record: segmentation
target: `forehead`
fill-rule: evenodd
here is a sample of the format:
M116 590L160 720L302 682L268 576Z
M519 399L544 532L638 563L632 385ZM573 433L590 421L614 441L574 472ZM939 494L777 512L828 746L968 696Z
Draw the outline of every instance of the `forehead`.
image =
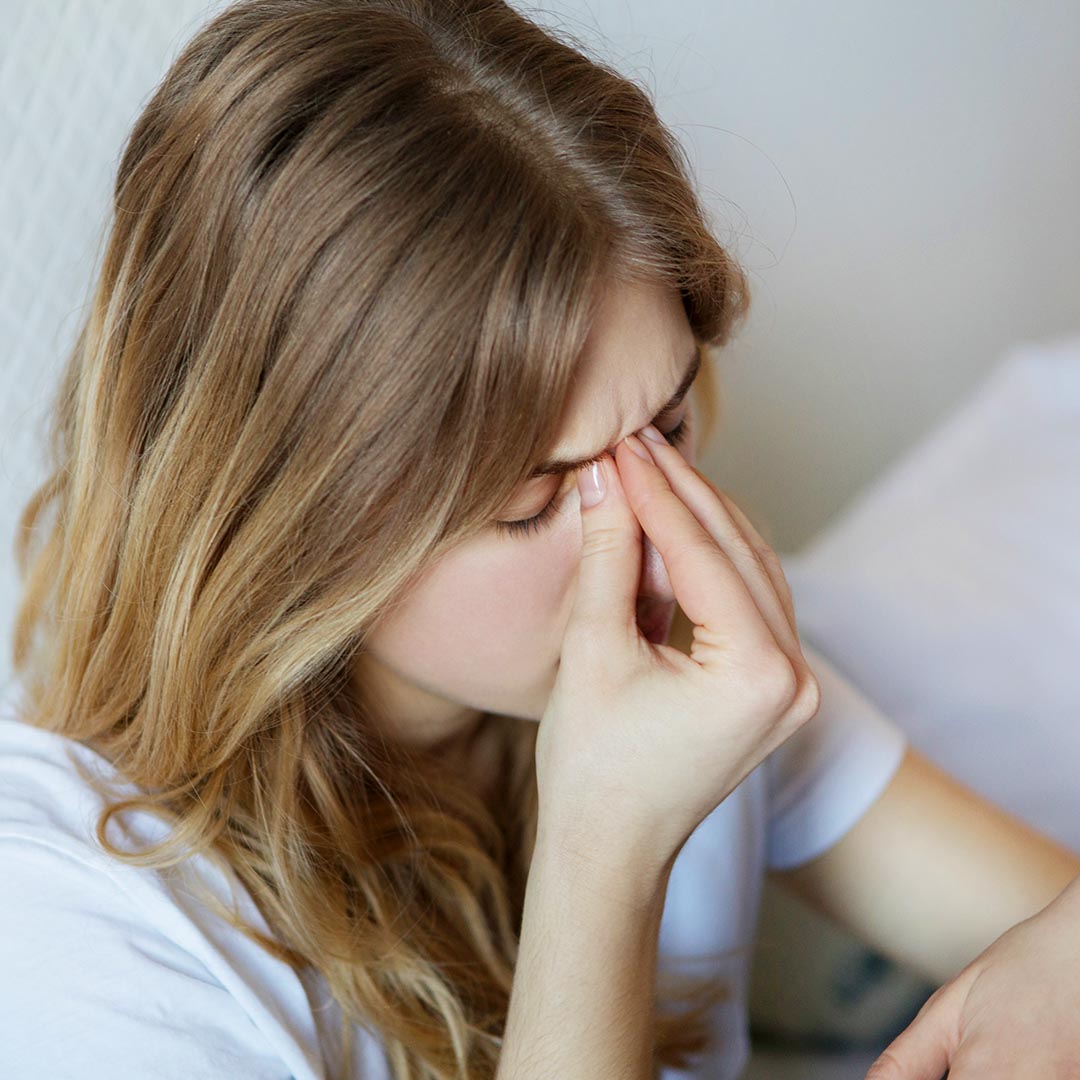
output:
M586 457L618 441L627 434L652 421L655 411L668 399L683 377L688 355L694 350L694 337L678 291L672 287L639 283L618 283L606 293L588 337L561 422L560 438L550 456L560 458Z

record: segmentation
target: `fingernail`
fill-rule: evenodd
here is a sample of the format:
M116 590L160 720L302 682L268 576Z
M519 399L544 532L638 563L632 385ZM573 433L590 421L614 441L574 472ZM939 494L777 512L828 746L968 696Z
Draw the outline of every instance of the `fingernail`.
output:
M646 448L633 434L626 436L625 441L627 445L636 455L645 460L651 460L650 452Z
M655 442L660 443L666 442L665 438L652 423L641 429L641 434L647 438Z
M587 508L594 506L603 499L606 487L603 472L602 460L594 463L589 467L578 472L577 483L582 505Z

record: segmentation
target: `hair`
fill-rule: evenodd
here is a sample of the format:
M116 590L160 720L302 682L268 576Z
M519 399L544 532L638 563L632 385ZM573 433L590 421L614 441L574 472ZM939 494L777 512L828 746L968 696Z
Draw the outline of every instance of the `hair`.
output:
M22 511L15 551L23 586L12 646L26 721L77 740L104 756L135 788L104 806L96 838L115 858L163 868L200 853L227 865L251 894L273 934L228 919L293 968L317 970L342 1008L342 1060L327 1075L345 1077L354 1023L378 1032L397 1080L493 1077L509 1002L536 822L535 723L485 713L502 755L498 791L490 804L434 755L383 738L384 722L350 673L369 632L437 555L483 530L554 441L586 338L602 295L616 281L653 281L677 288L702 355L725 342L750 305L745 274L712 233L684 153L638 84L497 0L244 0L220 11L181 50L133 126L118 164L104 253L48 422L49 474ZM716 977L683 984L658 971L655 1066L684 1067L709 1045L708 1009L731 993ZM110 818L127 809L145 809L171 823L164 841L137 853L117 848L105 834ZM711 429L716 385L706 363L695 398Z

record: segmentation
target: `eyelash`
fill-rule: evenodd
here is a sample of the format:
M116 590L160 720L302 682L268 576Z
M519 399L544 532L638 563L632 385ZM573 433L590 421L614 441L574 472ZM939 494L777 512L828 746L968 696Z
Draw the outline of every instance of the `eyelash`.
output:
M531 530L539 533L544 526L550 523L554 516L558 500L554 497L539 513L529 518L510 522L496 521L495 525L498 532L503 535L518 536L528 536ZM687 437L690 421L690 414L688 411L682 419L671 431L663 433L670 445L677 446Z

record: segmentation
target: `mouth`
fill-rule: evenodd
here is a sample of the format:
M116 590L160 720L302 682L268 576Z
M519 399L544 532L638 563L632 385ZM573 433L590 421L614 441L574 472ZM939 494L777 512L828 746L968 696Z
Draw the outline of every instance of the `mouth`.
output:
M662 604L639 604L637 615L637 624L643 636L652 644L660 644L666 642L671 629L675 608L675 601Z

